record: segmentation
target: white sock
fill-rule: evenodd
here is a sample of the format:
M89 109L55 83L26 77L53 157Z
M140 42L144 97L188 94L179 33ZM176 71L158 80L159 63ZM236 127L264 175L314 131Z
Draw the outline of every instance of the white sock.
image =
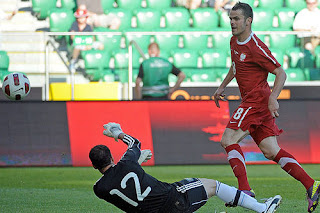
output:
M223 183L221 183L218 181L215 182L217 183L216 190L216 195L222 200L227 203L233 203L235 200L238 191L238 195L240 193L237 205L248 209L253 210L260 213L266 210L266 204L262 203L260 203L254 198L240 191L234 187L232 187Z

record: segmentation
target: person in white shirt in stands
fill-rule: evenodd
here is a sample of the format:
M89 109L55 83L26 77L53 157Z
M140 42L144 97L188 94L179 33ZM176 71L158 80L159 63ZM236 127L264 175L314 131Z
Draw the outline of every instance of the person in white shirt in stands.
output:
M298 12L294 20L293 26L293 30L296 31L305 31L314 32L314 34L297 34L299 35L297 36L301 38L301 43L305 49L309 50L313 53L315 48L319 45L320 41L320 21L319 23L320 17L320 9L316 6L318 6L318 0L306 0L307 8L302 9L300 12Z

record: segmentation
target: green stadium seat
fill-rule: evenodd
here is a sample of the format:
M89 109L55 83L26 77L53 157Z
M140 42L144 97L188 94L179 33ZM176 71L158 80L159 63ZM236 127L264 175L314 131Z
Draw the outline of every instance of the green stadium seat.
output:
M255 8L253 11L253 15L254 17L252 26L253 30L260 31L264 31L269 30L272 28L273 24L273 19L274 15L273 11L269 9Z
M319 46L315 48L315 53L314 51L315 55L315 62L316 68L320 68L320 46Z
M151 8L160 10L165 9L171 7L172 0L146 0L146 6L147 8Z
M278 19L278 27L283 29L292 30L294 20L295 16L295 11L292 9L283 7L275 10L276 11L275 13Z
M123 9L134 10L140 8L141 8L141 0L117 0L118 7Z
M222 12L220 13L219 14L219 24L221 28L229 29L228 28L231 30L230 21L229 14L226 12Z
M125 41L127 48L129 45L130 41L134 40L140 47L144 53L147 52L148 47L149 43L150 45L151 35L144 35L137 33L142 31L138 30L140 29L130 29L132 30L127 30L125 36ZM133 32L137 32L136 34L130 34L130 32L135 33ZM136 50L135 47L134 50Z
M281 65L283 66L284 62L284 51L282 49L274 48L270 48L270 50L272 54Z
M177 67L181 69L186 75L187 80L191 78L192 74L198 71L198 67L197 69L198 63L198 54L196 51L182 48L183 49L176 49L172 50L171 54L173 59L173 64Z
M114 71L117 77L115 78L118 79L122 82L128 82L128 77L129 57L128 50L126 49L120 49L116 51L115 51L113 55L114 61ZM133 71L133 76L132 81L134 82L136 78L140 64L140 56L138 52L133 51L133 65L132 63Z
M133 16L131 11L126 9L120 8L113 8L105 10L106 15L107 14L114 15L118 16L121 21L121 26L120 24L119 30L123 30L130 29L131 27L131 22L132 16Z
M103 35L98 34L97 36L96 34L96 40L102 42L104 46L104 50L109 52L110 53L111 53L116 50L120 48L121 47L121 43L122 35L115 35L111 34ZM107 28L100 28L100 27L94 29L94 32L116 32L118 31L111 30Z
M252 8L255 7L255 0L241 0L242 3L246 3L250 5Z
M307 80L314 81L319 81L320 79L320 69L318 68L307 68L303 71L305 71L307 78Z
M190 10L192 19L193 21L193 27L198 29L205 30L211 30L218 27L219 23L219 17L217 13L211 8L200 8L196 9Z
M216 73L217 79L219 81L223 81L226 76L228 73L229 72L229 68L214 68L214 72ZM232 82L236 82L235 77L232 81Z
M114 5L115 1L113 0L101 0L101 5L104 12L106 13L106 11L108 11L110 9L114 8Z
M298 12L303 9L306 8L307 5L306 4L305 0L285 0L285 3L286 7L292 9L296 12Z
M183 40L184 48L195 50L197 51L208 48L208 41L209 35L200 34L199 32L193 32L195 33L185 34L182 36ZM198 31L200 30L193 29L192 30L188 30L188 32L195 30Z
M161 15L160 11L155 9L149 8L144 8L140 9L137 9L135 13L136 18L137 22L137 28L142 29L148 30L152 30L158 28L160 28L160 23Z
M50 10L49 18L50 30L52 32L68 32L72 24L75 20L75 18L71 9L63 8L55 8ZM58 36L55 38L60 38L63 36Z
M232 36L230 29L224 29L220 28L216 30L213 31L216 32L212 37L212 40L213 48L222 49L220 50L230 51L230 39Z
M289 67L292 68L313 68L315 64L314 59L310 51L306 50L301 50L300 48L296 47L292 48L291 48L286 51L286 55L288 56L289 60Z
M202 64L203 68L209 68L218 67L223 68L227 67L227 59L228 55L226 51L215 48L213 49L206 49L201 51L200 53L202 60Z
M57 0L32 0L32 8L33 12L38 19L43 20L47 18L49 14L49 10L50 10L56 7L56 4Z
M187 9L185 8L181 8L175 7L177 8L170 8L163 10L163 15L165 19L165 27L169 29L178 30L184 30L189 28L190 26L189 22L190 16L190 15Z
M76 10L77 6L76 0L61 0L61 8L64 8L72 10L74 12Z
M289 48L295 47L296 39L296 35L292 34L280 33L272 33L269 35L270 41L270 47L272 48L276 48L281 49L284 51L288 49ZM280 29L276 29L280 31L286 31L281 29ZM273 30L274 31L276 31L275 27Z
M283 7L283 0L259 0L259 4L258 6L259 8L270 9L274 10L278 8Z
M275 81L275 77L276 77L274 74L270 73L268 73L268 76L267 81L270 82L274 82Z
M169 74L168 79L169 83L175 83L177 80L177 76L176 76L173 74Z
M285 70L285 71L287 75L287 81L290 82L302 81L306 81L306 77L304 72L303 69L297 68L289 68Z
M191 75L191 81L194 82L215 82L217 78L216 74L213 69L201 69Z
M9 57L6 51L1 50L0 53L0 72L4 71L8 71L9 65Z
M85 71L91 81L98 81L103 79L105 75L109 75L113 73L111 71L109 68L110 55L108 52L101 50L90 50L86 51L82 51L81 53L82 57L84 60L85 67Z
M167 30L157 30L157 32L160 32L162 33L160 34L158 33L154 35L154 41L159 45L161 52L164 51L170 51L179 47L179 43L180 35L164 34L162 32L165 32Z

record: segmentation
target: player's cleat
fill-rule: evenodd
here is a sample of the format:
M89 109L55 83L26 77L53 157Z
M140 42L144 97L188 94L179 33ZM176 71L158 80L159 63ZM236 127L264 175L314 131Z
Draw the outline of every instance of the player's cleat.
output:
M254 193L253 189L249 190L241 190L242 192L254 198L255 198L255 191ZM237 206L230 203L225 203L225 206L228 207L235 207Z
M320 181L315 181L313 185L307 191L308 210L309 213L313 212L315 210L319 203L320 184Z
M276 211L276 210L279 206L281 202L282 198L280 195L275 195L277 196L268 199L265 203L267 206L266 210L262 213L272 213Z

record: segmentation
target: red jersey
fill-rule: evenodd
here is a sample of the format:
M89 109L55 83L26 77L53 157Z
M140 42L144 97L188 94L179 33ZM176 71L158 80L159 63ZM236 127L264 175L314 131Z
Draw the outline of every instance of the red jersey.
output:
M235 36L232 37L230 41L231 53L233 72L238 83L242 99L242 105L246 105L248 104L251 106L255 105L268 104L269 97L271 93L271 90L267 82L268 73L273 72L276 68L281 66L271 53L267 46L252 32L245 42L239 42Z

